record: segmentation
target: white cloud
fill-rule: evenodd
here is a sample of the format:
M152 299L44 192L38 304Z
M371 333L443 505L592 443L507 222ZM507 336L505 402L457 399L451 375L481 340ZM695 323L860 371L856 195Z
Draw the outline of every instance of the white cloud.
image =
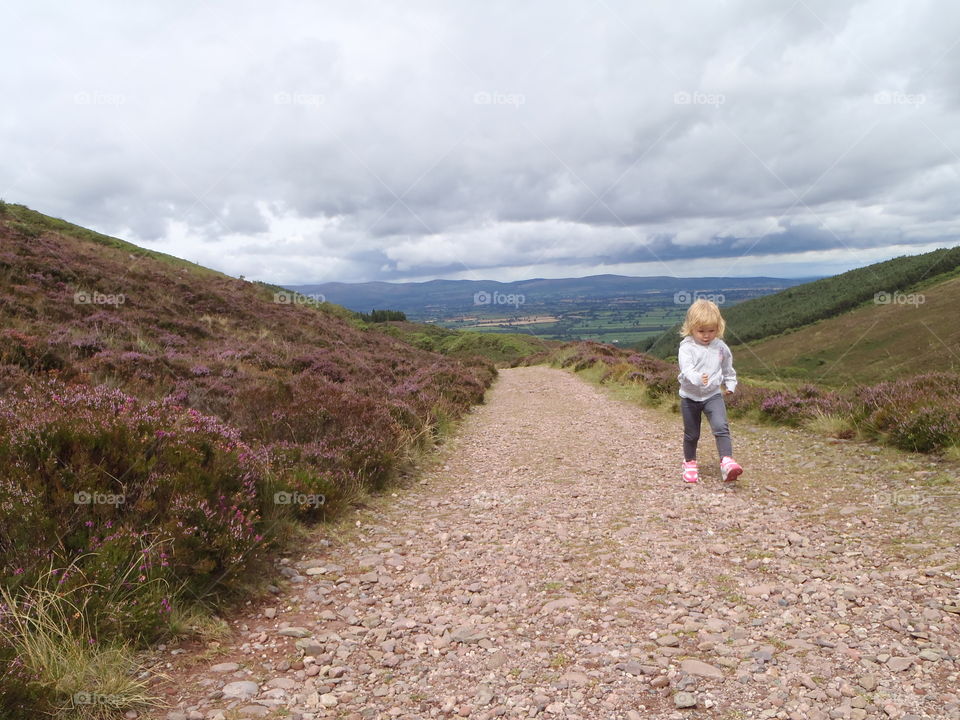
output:
M7 65L25 68L0 77L0 92L13 112L0 119L0 197L249 278L288 282L469 276L502 279L530 275L639 271L688 275L691 267L817 274L927 245L957 243L956 200L960 165L960 42L960 10L944 2L909 8L893 0L770 2L689 0L666 4L613 1L559 5L541 0L458 5L432 0L400 5L370 0L344 6L287 0L274 7L251 1L143 6L111 1L84 8L42 1L5 10L11 32L0 50Z

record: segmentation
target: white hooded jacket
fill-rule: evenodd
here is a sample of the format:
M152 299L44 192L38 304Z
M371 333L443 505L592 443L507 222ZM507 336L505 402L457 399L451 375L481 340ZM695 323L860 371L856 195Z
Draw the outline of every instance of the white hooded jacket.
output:
M720 392L722 383L726 385L727 390L733 392L737 384L736 372L733 367L731 351L723 340L716 338L707 345L702 345L688 335L680 343L678 355L680 372L678 378L680 384L679 395L695 401L703 401ZM702 385L701 376L705 372L709 377L707 385Z

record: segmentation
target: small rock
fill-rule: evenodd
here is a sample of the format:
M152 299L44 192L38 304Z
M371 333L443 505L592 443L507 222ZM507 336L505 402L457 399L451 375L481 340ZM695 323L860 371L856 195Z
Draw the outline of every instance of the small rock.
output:
M718 668L696 659L687 659L682 661L680 667L682 671L691 675L709 678L722 679L723 675L722 671Z
M501 651L497 651L489 656L486 661L487 668L491 670L496 669L504 665L508 659L507 654Z
M571 597L567 597L548 602L541 608L541 613L551 612L555 610L562 609L579 605L579 599Z
M224 673L233 672L239 669L240 665L234 662L227 662L225 663L220 663L213 666L210 669L211 672L220 673Z
M569 671L562 676L562 679L567 681L570 686L581 686L589 684L589 677L584 673L577 671Z
M306 638L312 635L311 631L304 627L293 626L284 628L278 631L279 635L287 637L302 638Z
M494 699L494 691L487 685L479 685L476 691L474 698L477 704L483 706L488 704Z
M259 691L259 687L257 683L250 681L239 681L226 684L222 689L223 696L228 698L247 699L254 697Z
M912 658L906 657L891 657L887 663L887 667L894 672L901 672L909 669L913 662Z
M264 717L272 713L269 707L261 705L254 704L252 705L248 705L238 708L238 712L240 713L239 717L248 718Z
M475 643L487 637L486 632L472 625L466 624L458 627L450 634L450 642Z
M697 702L696 698L691 692L678 692L674 697L674 703L677 708L696 708Z
M415 589L421 589L430 585L432 581L428 573L420 573L412 578L410 585Z

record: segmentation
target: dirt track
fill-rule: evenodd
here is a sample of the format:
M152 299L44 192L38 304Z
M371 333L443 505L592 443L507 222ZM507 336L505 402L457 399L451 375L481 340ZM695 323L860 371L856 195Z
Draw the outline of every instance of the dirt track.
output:
M960 718L957 692L960 645L957 484L946 484L956 469L870 446L832 442L798 431L732 422L735 455L746 471L737 484L721 484L711 436L701 439L702 484L688 487L679 481L680 417L627 404L563 371L534 367L503 370L485 405L475 408L419 481L371 504L278 568L279 596L235 620L235 639L205 653L195 647L171 657L170 709L153 717L447 718L531 717L600 719L641 718Z

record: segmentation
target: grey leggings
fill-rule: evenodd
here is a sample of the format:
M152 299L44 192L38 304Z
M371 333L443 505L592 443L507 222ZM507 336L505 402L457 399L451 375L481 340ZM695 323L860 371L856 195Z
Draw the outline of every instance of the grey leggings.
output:
M700 437L701 421L701 413L706 414L716 440L717 448L720 457L732 457L732 442L730 436L725 404L721 394L717 393L704 401L697 401L682 397L680 399L680 405L684 428L683 445L685 461L696 459L697 445Z

